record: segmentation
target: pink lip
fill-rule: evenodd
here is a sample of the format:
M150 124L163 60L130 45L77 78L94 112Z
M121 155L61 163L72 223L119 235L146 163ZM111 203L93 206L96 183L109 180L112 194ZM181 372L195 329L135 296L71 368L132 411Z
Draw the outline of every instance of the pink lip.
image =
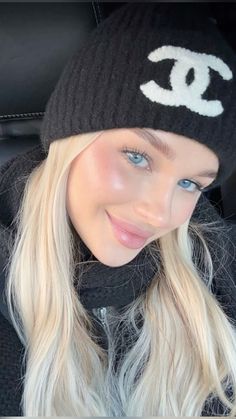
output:
M130 224L122 220L116 218L107 213L113 224L117 225L117 226L123 230L142 238L146 239L152 236L154 234L150 234L150 233L140 229L132 224Z

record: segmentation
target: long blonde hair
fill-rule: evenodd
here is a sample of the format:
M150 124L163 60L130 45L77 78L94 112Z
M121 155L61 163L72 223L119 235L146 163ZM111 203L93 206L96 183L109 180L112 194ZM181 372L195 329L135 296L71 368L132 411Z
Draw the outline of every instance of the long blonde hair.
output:
M116 326L111 332L108 323L105 328L109 342L108 354L97 344L94 326L90 316L80 301L74 286L76 265L78 258L77 246L74 241L66 208L66 188L70 166L74 158L98 136L97 132L77 135L54 142L50 145L49 154L31 173L26 182L22 201L15 220L18 227L7 268L7 285L6 290L11 318L21 341L25 346L22 407L24 416L200 416L206 399L210 403L217 395L224 404L226 414L230 408L232 417L236 412L236 404L233 397L236 387L236 333L232 320L224 312L211 290L214 268L212 257L206 238L207 233L226 234L219 222L200 223L189 221L149 245L149 256L157 268L148 290L125 308L117 319ZM117 330L121 325L127 336L134 336L132 345L127 341L127 350L122 352L118 366L114 368L117 348ZM230 387L233 393L227 398L224 391ZM194 246L195 240L199 240L199 251ZM142 317L142 326L138 321Z

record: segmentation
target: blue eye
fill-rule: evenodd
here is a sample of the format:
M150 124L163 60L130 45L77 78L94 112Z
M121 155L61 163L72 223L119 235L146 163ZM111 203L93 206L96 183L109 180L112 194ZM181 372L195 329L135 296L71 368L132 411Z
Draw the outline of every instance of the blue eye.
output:
M139 166L137 165L144 160L145 158L146 162L150 163L151 159L149 155L144 152L137 149L131 149L125 148L121 151L124 152L128 157L128 162L138 168L141 167L141 168L145 168L146 164L145 166ZM203 192L204 186L199 183L191 181L187 179L184 179L179 182L184 182L186 187L182 188L188 192L193 193L197 191ZM190 186L194 188L191 189L187 188Z
M194 189L191 189L191 190L187 188L184 188L186 190L190 192L195 192L196 190L200 191L202 190L201 186L203 186L195 182L190 181L186 179L182 180L184 181L181 180L180 182L185 182L185 186L187 181L187 187L189 186L189 185L194 187Z
M144 152L140 151L137 149L128 149L126 148L121 151L123 152L128 156L128 160L131 164L137 166L144 158L148 164L151 160L151 158ZM143 168L143 166L140 167Z

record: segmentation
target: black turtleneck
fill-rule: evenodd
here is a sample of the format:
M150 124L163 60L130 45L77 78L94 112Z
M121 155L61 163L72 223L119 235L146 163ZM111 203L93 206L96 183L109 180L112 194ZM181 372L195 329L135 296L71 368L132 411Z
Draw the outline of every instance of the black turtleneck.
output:
M82 254L81 259L82 264L77 264L75 278L75 286L82 303L88 309L110 306L120 307L130 303L146 290L156 272L154 264L149 255L148 247L145 247L133 260L122 266L116 267L110 267L100 262L92 253L76 232L71 224L74 238L77 242L77 246Z

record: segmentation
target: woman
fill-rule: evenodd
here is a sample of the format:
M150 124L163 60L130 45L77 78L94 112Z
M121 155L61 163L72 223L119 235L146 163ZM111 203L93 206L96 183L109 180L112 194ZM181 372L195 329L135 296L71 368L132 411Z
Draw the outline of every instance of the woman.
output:
M18 336L18 340L4 319L2 330L7 357L12 356L13 341L17 354L17 365L22 361L22 371L18 370L17 395L22 391L21 412L28 416L158 416L235 415L236 363L236 299L234 250L235 229L220 218L202 193L223 182L235 169L235 56L210 19L173 14L170 7L143 3L125 5L103 22L66 67L47 105L41 133L41 145L5 165L1 172L2 186L9 207L7 223L2 215L2 251L8 261L6 268L6 294L10 319Z

